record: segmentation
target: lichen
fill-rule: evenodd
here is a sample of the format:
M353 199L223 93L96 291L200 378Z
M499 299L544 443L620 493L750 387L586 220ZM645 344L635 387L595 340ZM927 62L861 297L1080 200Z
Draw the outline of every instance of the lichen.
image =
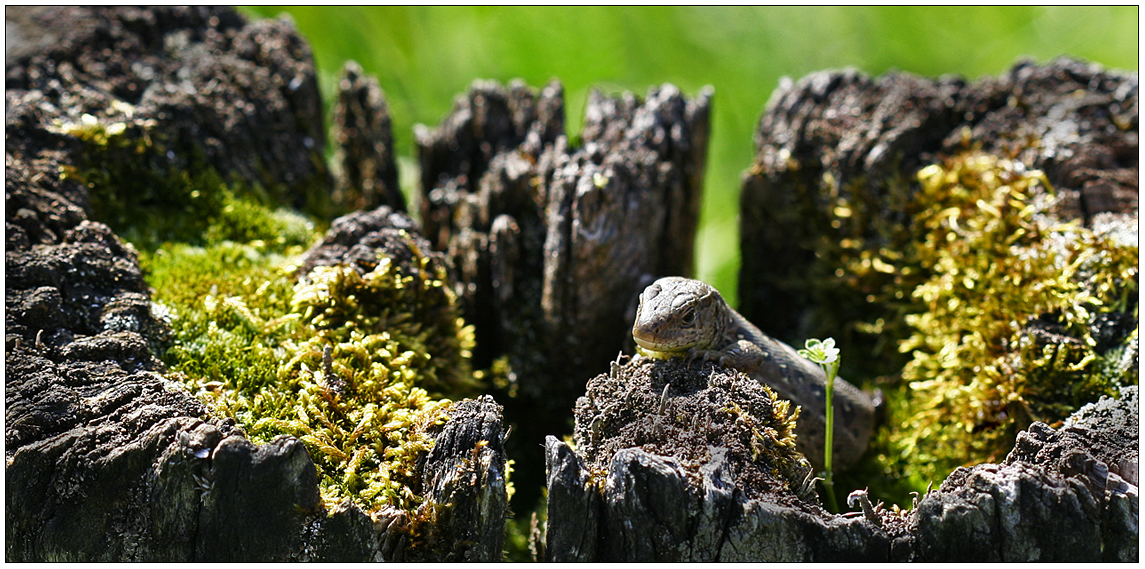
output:
M820 254L838 268L834 275L878 309L858 330L884 336L884 350L897 349L907 360L900 377L884 384L890 417L874 444L879 472L909 480L916 490L940 479L955 466L1002 460L1018 432L1036 420L1054 424L1085 403L1137 382L1138 248L1049 216L1054 193L1043 175L1002 158L969 150L917 172L917 189L902 207L912 220L896 226L874 216L858 221L878 239L847 238L834 247L821 247ZM836 202L834 215L853 219L856 211L841 199Z
M254 442L266 442L285 434L302 439L319 471L321 493L328 510L349 499L374 516L399 508L407 511L411 531L437 509L419 496L417 460L432 447L431 429L447 420L450 398L475 394L488 372L472 373L469 362L474 330L462 321L458 303L441 267L422 254L403 233L414 256L406 271L382 255L374 270L362 275L350 266L318 267L300 279L295 273L304 251L321 237L318 222L281 205L283 192L223 177L211 167L178 168L138 121L108 125L88 118L75 125L59 125L59 133L77 138L84 146L85 162L63 174L87 185L96 214L137 249L157 307L173 329L170 343L161 355L172 378L181 382L220 416L233 418Z

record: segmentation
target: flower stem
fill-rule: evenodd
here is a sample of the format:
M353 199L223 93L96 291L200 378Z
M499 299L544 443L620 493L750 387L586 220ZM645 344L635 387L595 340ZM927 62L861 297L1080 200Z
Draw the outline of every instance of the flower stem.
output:
M833 488L832 461L833 443L833 387L840 363L839 351L835 346L834 338L828 338L821 341L817 339L808 339L805 343L805 349L797 350L800 355L821 366L826 376L826 429L824 459L825 474L822 480L827 493L828 506L832 512L837 513L838 509Z
M833 387L838 365L837 361L827 364L821 364L827 376L826 393L826 429L824 462L825 474L823 482L827 495L827 501L832 512L837 513L838 511L833 485L832 463L833 445Z

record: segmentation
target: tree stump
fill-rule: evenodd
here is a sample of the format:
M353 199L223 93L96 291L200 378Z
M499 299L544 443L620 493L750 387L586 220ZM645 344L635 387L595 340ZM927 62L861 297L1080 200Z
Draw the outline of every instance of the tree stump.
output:
M405 212L405 201L398 184L398 174L393 153L393 142L388 109L383 93L375 78L366 74L358 63L351 61L344 65L333 116L335 153L332 166L335 183L334 201L353 211L371 210L383 204L401 212Z
M765 432L768 406L757 403L750 413L733 417L728 409L747 410L755 380L723 368L688 368L678 361L655 363L643 357L590 380L588 393L577 402L575 449L551 436L546 441L549 501L545 554L548 561L964 561L1016 561L1047 560L1132 561L1138 559L1138 387L1125 387L1119 400L1106 398L1077 412L1060 431L1038 422L1019 436L1018 445L1003 463L956 469L938 490L922 496L913 510L892 511L867 503L863 514L834 515L826 512L798 476L811 470L784 464L774 435L760 437L763 453L751 449L752 429Z
M230 8L9 8L6 59L6 559L14 561L499 560L507 511L507 455L517 457L516 487L531 507L548 467L548 528L542 556L550 560L1134 560L1138 559L1138 399L1136 385L1085 407L1060 424L1027 423L1004 461L959 469L905 512L856 500L865 511L836 516L822 510L806 463L792 448L788 408L744 375L719 366L623 359L639 291L659 276L690 274L709 127L710 89L689 100L670 84L651 89L646 96L592 94L580 140L565 137L562 88L476 82L438 129L417 130L424 232L400 210L386 106L378 84L352 65L345 70L336 115L337 167L325 168L321 103L309 48L287 21L249 22ZM474 367L512 370L499 392L506 409L487 395L452 404L448 421L429 427L433 448L419 455L410 487L423 502L415 518L396 507L369 514L350 501L325 508L314 460L300 440L287 435L256 445L233 420L220 418L169 377L155 355L170 340L162 312L156 311L136 253L111 229L132 220L112 203L146 204L167 199L165 180L203 169L256 189L261 197L330 219L345 212L298 272L336 263L367 271L384 256L400 267L423 255L449 267L479 340ZM1137 240L1137 77L1061 59L1045 66L1020 63L1006 76L973 82L829 72L781 85L760 124L758 160L744 179L742 312L769 333L790 340L820 334L832 323L863 320L877 308L812 279L832 270L814 255L824 239L861 238L877 244L884 235L857 225L833 226L840 196L891 223L910 224L915 170L973 142L1030 169L1041 168L1063 198L1052 213L1118 239ZM1116 315L1090 323L1102 351L1123 345L1136 324ZM1051 320L1025 322L1037 350L1078 344ZM95 195L88 189L125 163L111 194ZM574 448L548 435L567 431L568 409L574 409ZM887 374L902 363L889 358L868 365ZM502 414L519 427L507 449ZM1137 367L1136 342L1125 359Z
M841 323L865 320L873 311L861 296L850 301L813 279L836 270L815 258L818 239L868 238L873 248L888 241L874 223L833 223L833 201L842 197L886 225L910 226L911 215L906 206L918 188L909 178L924 166L973 144L985 153L1006 156L1030 169L1042 170L1061 197L1056 213L1064 220L1079 219L1092 228L1105 212L1130 215L1119 223L1134 225L1138 212L1137 124L1139 107L1136 74L1124 74L1063 57L1044 67L1021 61L1002 77L985 77L972 83L955 76L934 80L903 73L890 73L874 78L853 70L816 72L795 83L786 78L774 92L757 129L757 158L745 177L741 199L741 247L743 254L739 285L740 312L767 333L788 342L829 334ZM901 192L889 180L901 181Z
M155 311L135 254L98 217L104 210L75 175L90 158L88 142L117 133L145 142L118 156L148 156L135 173L147 181L201 166L264 190L276 201L328 214L340 207L330 201L332 185L323 160L322 108L309 49L288 21L249 22L230 8L7 8L10 44L6 63L6 459L6 559L11 561L500 560L507 493L500 406L488 397L454 403L448 420L431 434L436 445L419 461L417 491L436 515L417 529L423 548L412 548L406 513L394 510L373 519L349 501L327 512L320 501L316 468L302 442L287 435L257 446L231 420L214 416L181 385L167 379L154 353L165 345L167 326ZM383 208L356 226L353 219L334 226L361 230L339 234L344 250L314 252L311 265L403 252L395 233L418 231L412 220ZM122 186L116 199L137 203L163 199L162 184L133 193Z
M564 133L563 90L554 82L535 94L520 82L508 86L478 81L456 101L452 113L434 130L418 127L417 143L423 179L419 199L427 237L451 258L468 305L467 320L476 326L478 346L474 366L488 366L497 355L506 354L512 373L506 416L519 428L510 449L519 462L523 500L532 499L542 484L540 447L545 434L567 431L568 410L590 376L602 370L630 340L629 332L640 290L660 276L690 274L707 145L711 91L706 89L690 102L671 84L651 89L642 102L629 92L613 98L594 92L589 99L580 147L572 147Z
M755 482L745 475L753 469L782 472L766 455L735 446L739 425L720 417L731 405L698 411L684 433L673 433L671 418L658 417L657 408L681 405L718 385L723 369L704 367L669 372L640 358L590 380L587 394L578 401L573 447L550 437L546 444L549 485L547 560L645 560L895 560L1133 560L1137 559L1138 409L1136 385L1122 388L1120 399L1104 398L1053 428L1012 407L1009 425L1017 424L1016 445L1003 462L956 469L937 490L918 497L914 509L890 511L855 498L864 511L842 516L828 514L788 476L785 484ZM835 256L839 245L871 251L898 245L890 228L910 228L919 211L912 209L922 185L913 177L924 166L971 148L1004 156L1018 171L1043 170L1060 197L1049 213L1061 219L1079 219L1102 239L1137 244L1137 77L1062 58L1044 67L1020 62L1008 75L969 83L957 78L927 79L892 73L875 79L854 71L816 73L797 82L782 81L759 124L757 160L745 177L741 205L741 312L767 333L791 341L839 334L858 377L899 373L904 362L897 356L860 357L902 338L885 331L884 337L868 336L844 325L894 313L894 304L849 280ZM1136 268L1122 284L1131 295L1122 308L1084 322L1099 354L1137 369L1136 319L1122 316L1134 312ZM1031 346L1065 358L1083 343L1052 317L1034 316L1020 329ZM718 426L720 435L706 447L691 440L712 428L706 418ZM719 399L748 409L743 398L724 390ZM616 417L636 417L635 423L666 426L636 429ZM660 396L667 374L679 374Z

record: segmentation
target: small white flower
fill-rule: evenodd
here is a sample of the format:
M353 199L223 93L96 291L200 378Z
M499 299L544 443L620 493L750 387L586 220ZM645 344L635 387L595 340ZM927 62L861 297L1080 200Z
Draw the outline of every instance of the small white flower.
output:
M808 339L805 344L806 349L797 350L800 355L818 364L826 364L834 362L838 359L840 351L836 348L834 339L830 337L822 341L815 339Z
M593 182L596 187L602 189L607 186L609 181L609 177L599 172L593 174Z

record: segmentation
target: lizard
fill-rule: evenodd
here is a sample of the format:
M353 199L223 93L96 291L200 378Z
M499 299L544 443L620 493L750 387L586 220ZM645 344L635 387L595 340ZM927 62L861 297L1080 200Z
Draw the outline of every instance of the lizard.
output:
M796 446L817 470L823 468L826 426L825 421L826 374L818 365L800 356L795 349L762 333L757 327L729 306L716 289L701 281L679 277L665 277L654 282L641 293L632 335L640 355L659 359L685 357L689 362L701 359L737 369L771 388L782 398L790 400L802 409L796 424ZM833 447L833 467L842 470L856 463L867 448L875 423L876 405L872 397L838 376L834 381L835 429Z

